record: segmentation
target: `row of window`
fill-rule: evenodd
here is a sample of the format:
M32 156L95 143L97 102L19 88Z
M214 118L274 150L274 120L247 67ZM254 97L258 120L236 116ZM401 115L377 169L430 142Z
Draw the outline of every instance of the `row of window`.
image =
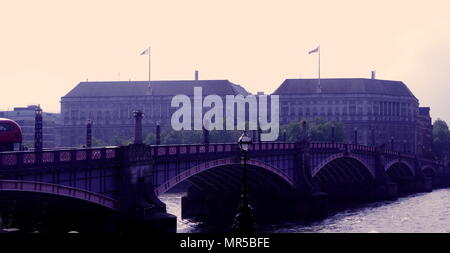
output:
M326 115L348 115L364 115L362 114L381 116L413 116L413 110L405 108L400 108L400 107L388 109L388 107L380 107L376 106L372 107L367 107L364 114L363 107L350 106L346 107L340 107L342 106L334 107L297 107L282 105L281 115L312 115L317 114Z
M132 119L134 110L125 110L121 111L117 110L113 111L101 111L103 110L95 111L84 111L72 110L69 112L64 112L64 120L89 120L87 119L96 120L111 120L128 119ZM147 118L160 118L164 116L170 117L169 116L170 111L169 108L164 108L155 108L152 110L143 110L145 115L144 120Z

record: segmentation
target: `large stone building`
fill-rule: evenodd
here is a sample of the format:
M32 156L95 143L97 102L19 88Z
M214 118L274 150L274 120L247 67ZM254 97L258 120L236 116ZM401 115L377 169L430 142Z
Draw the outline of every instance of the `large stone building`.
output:
M372 79L354 78L356 79L320 79L320 87L317 79L286 79L273 94L280 95L280 118L281 124L299 120L319 117L329 120L341 121L344 125L347 142L353 143L356 135L358 143L370 145L386 144L386 148L390 149L393 142L395 151L419 152L431 148L431 119L429 113L429 108L420 108L418 100L403 82Z
M353 143L356 135L359 144L375 145L386 144L386 148L390 149L393 142L394 150L421 153L431 149L431 120L428 108L419 107L419 101L403 82L372 79L355 78L357 79L321 79L319 87L317 79L286 79L273 94L280 95L280 123L284 124L289 122L320 117L329 120L343 121L347 142ZM185 81L151 81L150 86L148 81L109 82L81 82L61 99L61 139L60 146L77 146L85 143L86 123L88 119L93 120L93 137L107 141L114 136L133 136L133 111L138 109L144 112L143 125L146 132L154 131L156 123L160 123L163 129L169 127L172 113L177 110L170 105L173 95L184 94L193 97L194 87L203 87L203 96L216 94L224 98L225 95L249 94L245 89L226 80L189 80Z
M419 112L417 115L417 123L416 123L418 135L417 133L417 143L418 153L420 153L426 155L431 155L432 151L432 141L433 143L432 134L432 120L430 114L430 108L428 107L419 107Z
M178 81L151 81L150 86L148 81L101 82L81 82L61 99L61 110L62 124L60 129L61 139L60 146L79 146L85 142L87 120L93 120L93 136L98 139L107 140L115 136L134 136L134 128L133 111L142 110L144 114L143 123L143 130L147 132L154 131L156 124L159 123L163 129L169 127L172 113L178 108L171 107L171 99L178 94L183 94L189 96L193 102L194 87L202 87L203 96L215 94L223 98L227 95L249 94L244 88L227 80L183 80Z
M36 105L30 105L26 107L16 107L11 111L0 111L0 117L8 118L13 120L17 122L20 126L22 131L23 139L23 146L30 148L34 148L35 117L35 113L38 106ZM51 148L57 146L57 140L58 136L56 130L59 123L59 113L42 112L43 122L43 148Z

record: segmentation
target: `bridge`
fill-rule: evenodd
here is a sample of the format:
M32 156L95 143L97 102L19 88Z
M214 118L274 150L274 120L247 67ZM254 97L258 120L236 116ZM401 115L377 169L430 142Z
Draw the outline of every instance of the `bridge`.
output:
M105 229L115 231L157 231L176 232L176 218L166 212L166 205L157 198L183 182L190 182L189 194L182 200L183 216L188 217L212 212L216 214L226 210L233 212L237 207L224 200L232 196L238 199L241 186L241 160L237 144L147 145L142 143L137 120L135 143L127 146L116 146L8 152L0 152L0 213L5 224L11 216L20 224L21 220L46 221L50 229L59 230L62 223L69 223L81 230ZM293 214L314 216L326 214L326 203L328 199L339 200L347 198L372 200L391 199L405 193L431 191L433 187L447 186L450 181L450 169L437 162L410 154L387 150L383 146L377 147L340 143L317 143L304 141L300 142L255 142L249 151L249 181L250 197L256 214L264 212L282 216L284 211L273 212L274 207L286 203Z

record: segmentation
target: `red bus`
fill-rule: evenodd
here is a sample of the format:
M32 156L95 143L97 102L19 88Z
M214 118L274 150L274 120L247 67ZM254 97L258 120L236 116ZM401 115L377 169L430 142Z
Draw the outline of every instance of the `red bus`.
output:
M0 118L0 152L9 151L19 150L22 142L22 134L20 126L14 121L9 119L4 118Z

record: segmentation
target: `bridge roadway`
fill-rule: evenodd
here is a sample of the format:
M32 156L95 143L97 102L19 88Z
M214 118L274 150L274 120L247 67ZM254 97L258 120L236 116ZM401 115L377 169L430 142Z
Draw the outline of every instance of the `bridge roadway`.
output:
M132 144L128 146L46 150L38 151L0 152L0 213L4 223L13 222L25 226L30 219L37 223L46 220L49 230L66 229L61 226L64 222L83 230L99 229L133 231L176 231L176 220L174 216L166 213L166 207L157 197L183 182L188 181L191 186L188 194L183 200L183 215L187 217L202 215L213 211L234 210L236 206L228 206L233 202L223 201L230 196L238 199L240 187L241 163L237 144L220 144L172 145L158 145ZM434 187L446 186L450 181L450 169L435 161L409 154L387 150L383 147L376 147L338 143L311 143L305 142L281 142L255 143L250 151L249 186L255 212L265 210L272 214L283 215L284 211L275 210L274 206L290 203L289 208L294 215L309 216L325 215L329 199L351 198L372 200L394 198L403 193L429 191Z

